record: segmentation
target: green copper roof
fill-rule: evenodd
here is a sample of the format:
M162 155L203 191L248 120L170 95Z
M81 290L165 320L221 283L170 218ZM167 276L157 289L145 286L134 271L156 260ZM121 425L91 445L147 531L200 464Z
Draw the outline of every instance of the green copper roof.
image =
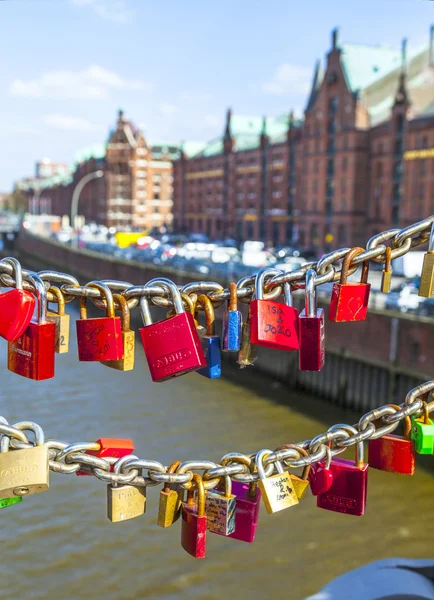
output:
M182 142L181 147L183 151L187 157L191 157L199 153L205 148L206 144L206 143L202 142L192 141L184 141L186 142Z
M77 152L74 157L74 163L79 164L91 159L101 159L105 157L106 153L106 144L95 144Z
M346 78L349 89L354 92L366 88L374 82L400 66L401 62L401 52L392 48L380 46L369 46L353 44L343 44L341 47L341 62Z

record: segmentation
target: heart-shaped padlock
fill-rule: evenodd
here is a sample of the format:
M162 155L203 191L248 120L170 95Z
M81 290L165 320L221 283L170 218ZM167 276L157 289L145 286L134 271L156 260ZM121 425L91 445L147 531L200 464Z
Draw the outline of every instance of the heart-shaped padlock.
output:
M312 494L316 496L326 493L330 488L333 482L333 475L331 469L327 466L325 462L320 462L318 463L314 463L311 468L308 476Z
M19 262L15 258L9 257L3 260L11 265L14 271L16 288L2 294L0 294L0 336L9 341L16 341L21 337L28 326L32 318L35 306L35 299L32 293L22 290L22 274Z

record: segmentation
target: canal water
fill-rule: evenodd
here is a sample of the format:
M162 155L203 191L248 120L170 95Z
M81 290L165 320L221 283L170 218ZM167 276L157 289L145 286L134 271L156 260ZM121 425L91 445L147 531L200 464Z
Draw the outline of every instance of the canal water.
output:
M25 599L66 600L201 599L287 598L294 600L304 598L341 573L380 558L395 557L429 558L433 553L429 535L434 485L432 474L419 468L414 478L370 471L367 512L362 519L317 509L315 499L309 495L299 505L269 517L263 507L256 539L252 545L209 534L206 560L194 560L180 547L180 521L166 531L156 526L159 488L149 488L147 514L128 522L112 524L106 517L106 485L95 478L52 474L50 491L25 498L20 505L0 511L3 556L0 562L0 597ZM32 382L3 369L0 396L0 411L9 421L34 420L44 428L48 437L68 441L93 441L100 437L124 437L134 439L137 456L158 460L168 465L172 460L201 459L217 460L228 451L250 452L312 437L335 422L354 422L356 417L319 400L296 394L258 376L254 371L229 371L228 377L212 382L194 373L163 384L152 384L141 348L137 345L135 371L123 374L96 364L78 362L75 342L72 334L70 354L57 356L56 379L46 382ZM0 353L6 365L6 343L1 343Z

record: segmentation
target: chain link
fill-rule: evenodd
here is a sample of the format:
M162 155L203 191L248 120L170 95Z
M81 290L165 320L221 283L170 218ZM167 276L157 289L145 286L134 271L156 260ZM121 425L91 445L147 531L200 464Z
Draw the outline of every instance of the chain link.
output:
M190 489L194 471L202 471L205 488L212 489L217 485L222 477L229 476L234 480L246 483L259 480L255 467L256 453L248 455L234 452L225 455L219 463L205 460L191 460L183 462L174 473L168 473L169 467L155 460L141 459L134 455L129 455L120 459L108 457L102 458L86 453L91 450L97 450L98 444L86 442L67 443L55 440L50 440L45 443L49 451L49 468L54 472L70 475L80 470L112 485L127 484L134 486L152 486L168 483L175 483L186 489ZM276 462L284 462L287 467L295 469L321 461L328 455L335 456L344 452L350 447L370 439L374 440L395 430L401 421L411 416L421 416L424 411L422 397L427 401L434 393L434 379L415 387L409 392L404 403L398 409L388 404L377 407L363 415L355 425L335 424L326 431L309 440L298 442L285 449L280 448L269 454L264 461L265 474L268 478L276 469ZM30 441L23 429L29 429L35 432L38 440L44 439L44 431L35 423L26 420L11 426L4 417L0 417L0 448L11 452L33 447L36 443ZM427 404L428 412L434 412L434 399ZM307 455L303 456L294 446L298 446L306 450Z

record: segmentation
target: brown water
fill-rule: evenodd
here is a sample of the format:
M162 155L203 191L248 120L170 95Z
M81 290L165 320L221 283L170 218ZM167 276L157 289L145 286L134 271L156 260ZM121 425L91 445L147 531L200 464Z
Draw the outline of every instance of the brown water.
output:
M255 543L248 544L209 534L206 560L193 560L180 546L180 521L166 531L155 525L159 488L149 488L147 514L131 521L113 524L106 518L106 484L94 478L52 474L50 491L25 498L20 505L0 511L3 550L0 565L0 597L53 600L102 599L106 600L159 599L281 598L300 599L317 590L334 576L373 560L394 556L425 558L432 556L430 522L434 484L431 474L419 468L414 478L370 471L367 513L362 519L317 509L314 497L309 496L297 506L269 517L263 508ZM133 438L138 457L156 459L166 464L176 459L208 459L216 461L228 451L250 452L312 437L333 422L354 422L354 415L346 414L321 401L297 395L265 381L252 371L231 373L228 380L210 381L194 373L160 385L151 383L141 348L137 349L135 372L120 373L96 364L79 364L74 343L69 354L58 356L56 379L46 382L32 382L3 370L0 403L0 412L11 422L30 419L41 424L48 437L68 441L93 441L102 436ZM6 362L6 344L0 344L0 350ZM240 386L240 378L248 387Z

